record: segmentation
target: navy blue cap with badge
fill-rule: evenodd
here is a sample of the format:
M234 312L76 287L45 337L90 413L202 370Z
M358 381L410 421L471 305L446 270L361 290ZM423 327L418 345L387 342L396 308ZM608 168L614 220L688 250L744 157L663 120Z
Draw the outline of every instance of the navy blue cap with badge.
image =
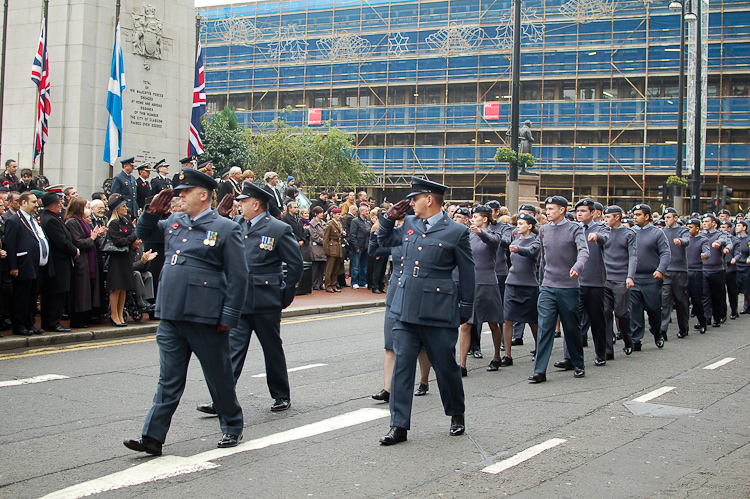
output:
M620 213L621 215L625 212L624 211L620 206L616 205L612 205L608 207L604 210L604 214Z
M210 191L218 188L218 184L213 178L206 174L190 168L181 169L179 176L180 184L173 189L176 191L196 187L201 187L209 190Z
M555 195L556 196L551 196L546 199L545 201L545 205L553 204L567 208L569 203L567 199L563 196Z
M591 210L595 209L595 203L593 199L589 198L584 198L580 200L574 205L575 210L576 209L582 206L590 208Z
M701 221L697 218L692 218L688 220L687 224L689 225L693 225L699 228L700 228L701 224Z
M672 207L669 207L665 209L663 213L664 215L669 214L679 215L676 209Z
M632 210L634 213L637 209L641 211L645 214L651 214L652 210L650 206L646 204L635 204Z
M535 217L527 213L521 213L517 216L517 220L522 220L533 226L537 225L537 221Z
M484 205L479 205L473 208L473 213L475 214L480 213L478 214L483 214L492 215L492 210L493 209L488 206Z
M529 204L524 204L519 208L519 212L526 211L528 211L536 213L536 209L533 205Z
M492 209L499 209L501 208L501 204L496 200L491 200L484 204L487 206L491 208Z
M273 194L258 186L246 180L243 184L243 188L241 194L234 198L239 201L240 200L252 197L264 202L268 202L275 199L274 198Z
M603 211L604 208L602 204L598 202L594 202L594 209L598 211Z
M448 189L448 187L439 183L416 177L412 177L412 192L405 197L409 199L420 194L431 194L443 195Z

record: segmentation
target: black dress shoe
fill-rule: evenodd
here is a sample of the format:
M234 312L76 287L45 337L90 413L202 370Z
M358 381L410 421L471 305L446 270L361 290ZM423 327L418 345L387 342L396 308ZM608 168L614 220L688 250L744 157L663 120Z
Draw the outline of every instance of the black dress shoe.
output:
M743 309L740 313L740 315L743 315L750 314L750 309Z
M615 358L614 353L607 353L605 357L605 360L614 360Z
M642 344L639 342L634 342L632 347L632 351L641 351L642 349Z
M236 447L243 438L243 434L241 432L239 435L223 434L217 445L218 448L225 448Z
M197 406L196 410L197 410L204 413L212 415L216 415L217 413L214 407L213 403L206 403L208 404L204 404Z
M582 342L582 346L584 347L588 347L588 339L584 339Z
M716 328L721 327L721 322L718 321L714 321L712 325L712 327Z
M730 315L730 319L734 320L738 318L738 315L735 313Z
M333 293L336 292L332 289L326 289L325 291L329 293Z
M458 436L464 434L465 430L465 421L464 414L453 416L451 418L451 423L449 433L452 436Z
M696 330L699 330L702 326L700 324L696 324L692 327Z
M492 360L485 370L490 371L497 371L501 366L501 361L499 360Z
M678 337L676 338L683 338L688 336L688 332L678 332L676 336Z
M385 436L381 437L379 441L383 445L392 445L397 444L401 442L407 441L407 430L399 427L391 426L389 432Z
M617 333L615 336L615 341L619 341L622 340L622 336L621 333Z
M426 395L429 389L429 385L420 382L418 388L415 390L414 395L417 396L422 396Z
M523 338L513 338L511 344L513 346L518 346L523 345Z
M481 359L483 358L483 354L482 354L481 350L475 350L473 353L473 357L477 359Z
M725 316L721 318L720 322L722 323L726 322L727 318L726 316Z
M628 356L632 354L633 350L633 346L632 345L630 346L626 346L623 348L623 352Z
M546 374L544 373L535 373L527 378L532 383L538 383L545 382L546 380Z
M337 293L341 293L342 292L341 289L335 288L332 290Z
M706 328L705 326L701 326L697 329L699 329L700 334L705 334L706 332Z
M559 331L555 331L554 336L556 338L560 338L561 336L561 332Z
M663 341L668 341L668 335L667 331L662 331L661 333Z
M664 347L664 340L660 335L659 337L655 337L655 345L660 349Z
M555 368L567 370L571 370L575 369L570 359L565 359L562 361L558 361L553 364Z
M606 359L596 358L594 364L596 366L605 366L606 364Z
M468 376L468 372L466 368L466 367L461 366L461 375L462 377L466 377Z
M272 413L273 412L279 412L284 411L290 408L291 406L291 401L288 399L275 399L275 401L271 408Z
M27 329L16 329L13 331L13 335L30 336L34 334L36 334L32 331Z
M585 377L585 369L583 368L575 368L574 373L574 377L577 378L581 378Z
M390 394L389 392L384 389L381 390L381 391L371 396L372 399L379 401L389 402Z
M43 334L43 330L39 328L33 327L28 331L31 331L34 335L39 335Z
M71 332L71 328L66 328L59 324L55 326L50 328L45 328L45 331L50 332L64 333Z
M378 289L374 289L373 288L372 293L377 294L383 294L381 293L383 292Z
M148 436L143 436L138 439L127 439L122 442L129 449L140 452L145 452L152 455L158 456L162 455L162 443Z
M506 367L511 366L513 365L513 361L512 357L504 356L503 356L500 361L501 367Z

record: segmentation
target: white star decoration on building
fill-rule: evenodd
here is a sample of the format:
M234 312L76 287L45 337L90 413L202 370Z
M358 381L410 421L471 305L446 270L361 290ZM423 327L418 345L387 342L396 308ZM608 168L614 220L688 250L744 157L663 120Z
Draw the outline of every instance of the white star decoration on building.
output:
M399 56L409 51L407 45L409 37L405 37L401 32L397 32L391 36L388 40L388 53L391 55Z

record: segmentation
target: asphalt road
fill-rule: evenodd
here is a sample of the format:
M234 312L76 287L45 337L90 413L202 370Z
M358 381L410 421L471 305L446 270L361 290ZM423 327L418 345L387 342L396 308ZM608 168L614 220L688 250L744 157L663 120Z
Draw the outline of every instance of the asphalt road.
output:
M515 365L493 373L484 370L491 357L491 336L483 335L484 360L469 359L469 377L464 379L467 402L467 435L450 438L433 374L428 396L415 399L409 442L390 447L379 446L378 439L389 430L387 406L369 398L382 384L382 308L287 319L282 330L290 372L293 406L287 413L271 413L262 357L258 342L254 340L237 390L246 420L243 445L226 451L215 448L220 432L217 419L200 415L194 407L209 400L199 363L193 359L183 400L174 417L162 458L127 451L121 440L139 436L158 378L158 352L153 335L4 353L0 358L0 498L79 497L103 491L101 497L191 498L195 497L334 498L439 497L606 498L711 496L725 498L750 498L750 317L744 316L704 335L693 333L681 341L672 336L662 351L650 343L628 358L623 353L603 367L593 367L593 347L586 348L587 377L575 380L570 372L558 372L550 365L547 384L529 385L525 378L532 373L530 332L525 346L513 347ZM49 374L65 378L21 384L11 384ZM552 362L562 357L562 341L557 340ZM714 369L704 369L719 360L727 363Z

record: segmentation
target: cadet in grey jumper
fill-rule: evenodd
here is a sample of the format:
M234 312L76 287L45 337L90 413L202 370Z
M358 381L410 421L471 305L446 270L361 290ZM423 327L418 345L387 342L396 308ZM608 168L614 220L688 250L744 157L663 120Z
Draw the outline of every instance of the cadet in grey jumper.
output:
M688 288L694 314L698 320L698 324L693 327L702 333L705 333L707 319L705 313L703 304L704 300L703 283L703 262L711 255L711 247L707 238L700 233L701 223L699 219L690 219L687 225L690 235L690 243L687 249L686 254L688 266Z
M582 226L564 219L568 203L566 199L560 196L554 196L546 200L546 212L549 223L541 227L540 232L542 247L540 270L542 284L538 300L539 325L537 351L533 374L528 380L535 383L546 381L546 370L552 350L557 316L560 316L570 357L564 368L575 369L575 378L585 377L583 350L580 332L580 291L578 278L589 257L589 251Z
M725 262L724 258L725 252L731 252L733 246L727 234L718 230L718 220L713 214L707 214L702 218L703 234L707 239L712 249L710 256L703 263L703 287L704 295L703 304L706 321L710 322L713 316L713 327L719 327L726 318L725 271Z
M688 270L687 256L686 251L690 243L689 228L677 225L678 213L674 208L667 208L664 212L664 218L666 226L662 229L669 243L671 256L669 265L664 275L662 291L662 319L661 328L663 339L667 341L667 333L673 306L676 310L678 329L677 337L682 338L688 335L689 321Z
M630 324L630 289L634 284L634 280L637 263L637 244L635 232L630 228L622 224L623 211L621 207L614 205L605 208L605 222L609 228L609 237L604 249L604 260L607 273L607 280L604 292L604 304L607 342L606 349L607 357L614 358L614 316L618 321L618 327L625 344L624 352L629 356L632 352L632 344Z
M638 256L634 284L630 291L631 315L631 328L634 351L641 351L641 341L645 333L644 310L648 316L649 329L654 338L657 348L663 348L664 342L661 332L661 297L663 276L667 269L670 261L670 250L665 234L651 223L651 207L645 204L638 204L633 207Z

